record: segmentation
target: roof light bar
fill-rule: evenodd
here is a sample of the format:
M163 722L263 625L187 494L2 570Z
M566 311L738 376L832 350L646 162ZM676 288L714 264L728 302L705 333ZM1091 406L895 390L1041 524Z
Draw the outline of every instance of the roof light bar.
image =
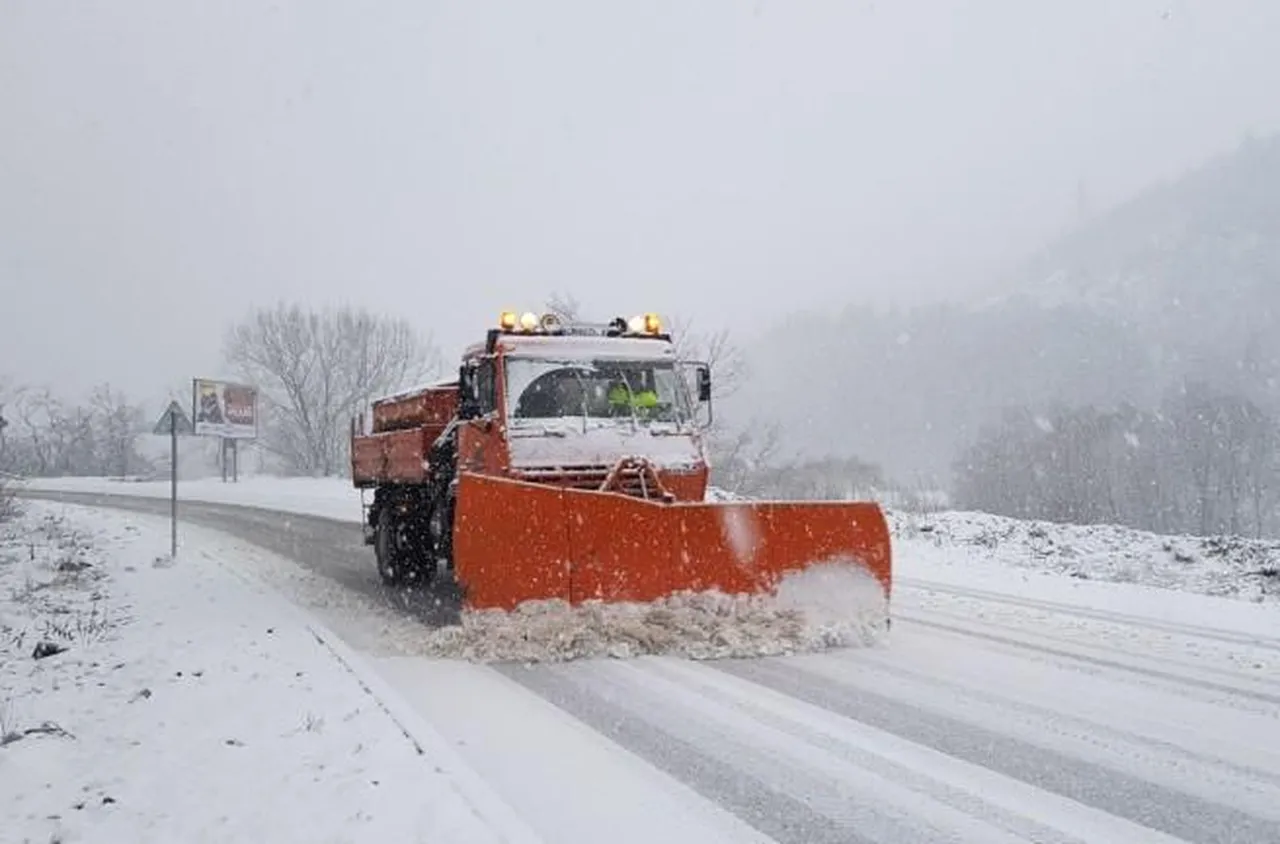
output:
M502 311L499 318L499 327L502 332L522 334L592 334L608 336L646 336L661 337L663 328L659 315L655 313L643 313L630 318L618 317L603 325L596 324L570 323L557 314L548 312L539 316L533 312L518 313L514 311Z

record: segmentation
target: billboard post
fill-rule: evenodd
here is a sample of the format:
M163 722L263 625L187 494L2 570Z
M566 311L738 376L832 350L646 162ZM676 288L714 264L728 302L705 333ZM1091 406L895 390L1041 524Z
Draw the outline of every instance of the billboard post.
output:
M229 475L232 482L238 482L238 445L239 439L226 437L220 437L220 446L219 461L221 470L222 482L227 482Z

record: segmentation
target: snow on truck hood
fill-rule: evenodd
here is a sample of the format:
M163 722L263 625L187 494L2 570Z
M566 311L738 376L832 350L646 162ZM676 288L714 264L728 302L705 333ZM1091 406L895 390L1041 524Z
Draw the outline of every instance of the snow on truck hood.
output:
M523 469L587 465L613 466L622 457L644 457L661 469L693 469L701 458L699 450L689 433L669 434L670 428L658 428L665 433L656 435L643 426L617 425L591 425L584 431L580 421L575 424L562 422L519 423L508 428L509 448L512 468Z

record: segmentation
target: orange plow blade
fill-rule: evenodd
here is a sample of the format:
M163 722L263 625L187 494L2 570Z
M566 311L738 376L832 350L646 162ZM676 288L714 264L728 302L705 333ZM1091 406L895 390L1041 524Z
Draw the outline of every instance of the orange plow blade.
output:
M871 502L656 502L615 493L561 488L463 472L459 477L453 544L455 572L469 609L512 609L526 600L560 599L574 605L587 601L650 602L679 592L717 590L726 594L773 594L785 576L826 562L855 565L875 578L888 598L892 577L889 529L880 506Z

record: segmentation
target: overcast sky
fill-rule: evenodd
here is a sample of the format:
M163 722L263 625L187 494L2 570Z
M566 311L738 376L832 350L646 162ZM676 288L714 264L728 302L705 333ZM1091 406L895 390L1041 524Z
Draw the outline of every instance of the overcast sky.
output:
M572 292L600 317L651 309L752 328L782 309L856 301L910 301L957 293L1071 223L1081 179L1097 209L1280 125L1280 4L1272 0L920 0L459 2L65 2L0 0L0 374L73 392L107 379L147 398L196 374L220 374L220 337L228 320L281 298L322 304L347 301L409 317L455 355L507 307L538 308L552 289Z

